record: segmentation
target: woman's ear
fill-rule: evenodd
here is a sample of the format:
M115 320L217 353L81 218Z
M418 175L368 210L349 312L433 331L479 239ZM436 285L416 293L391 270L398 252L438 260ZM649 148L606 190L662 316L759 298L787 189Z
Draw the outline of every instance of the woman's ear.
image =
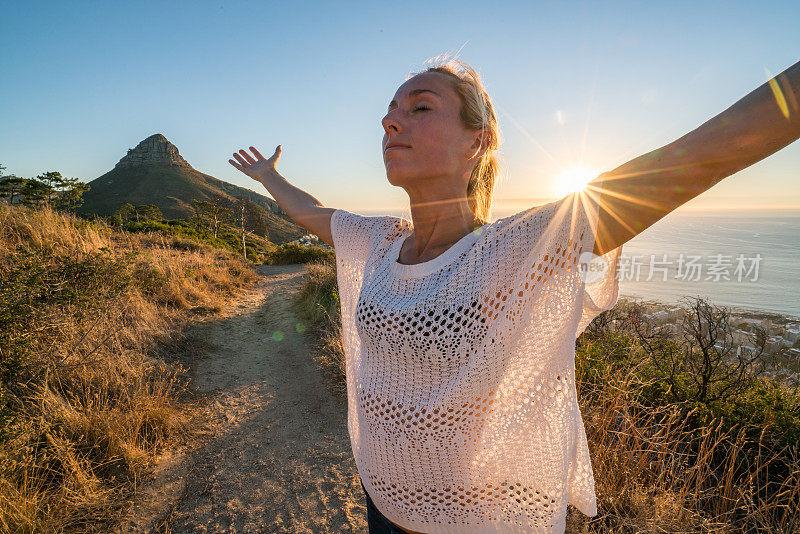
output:
M482 133L480 130L475 133L475 138L473 143L471 147L470 147L473 154L478 157L482 156L491 144L492 135L491 131L487 130L483 130Z

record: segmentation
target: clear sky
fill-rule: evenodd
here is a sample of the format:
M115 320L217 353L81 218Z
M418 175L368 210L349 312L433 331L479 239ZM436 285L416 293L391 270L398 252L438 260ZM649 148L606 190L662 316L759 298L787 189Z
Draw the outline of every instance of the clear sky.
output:
M531 204L561 196L560 175L578 165L599 174L686 134L800 59L800 2L781 2L436 2L207 2L0 2L0 160L11 174L30 177L53 169L88 182L111 169L130 147L154 133L163 133L197 170L268 195L265 189L227 163L234 151L254 144L267 157L279 143L284 149L277 169L290 181L328 206L360 211L405 208L409 200L404 191L387 183L380 147L383 133L380 121L397 87L432 56L456 52L479 72L497 108L504 141L501 148L505 174L495 192L496 206ZM727 179L680 208L737 207L800 207L800 141Z

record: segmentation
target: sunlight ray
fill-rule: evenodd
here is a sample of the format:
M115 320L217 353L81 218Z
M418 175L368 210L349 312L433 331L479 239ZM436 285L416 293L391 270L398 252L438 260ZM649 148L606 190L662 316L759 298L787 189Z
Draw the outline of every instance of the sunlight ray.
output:
M581 193L588 196L614 218L619 224L632 233L636 235L637 231L627 223L625 221L609 204L603 201L599 194L593 191L602 191L602 195L616 196L624 199L624 195L615 194L607 190L589 184ZM649 206L649 204L645 202L634 202L639 204ZM600 238L598 234L598 242Z

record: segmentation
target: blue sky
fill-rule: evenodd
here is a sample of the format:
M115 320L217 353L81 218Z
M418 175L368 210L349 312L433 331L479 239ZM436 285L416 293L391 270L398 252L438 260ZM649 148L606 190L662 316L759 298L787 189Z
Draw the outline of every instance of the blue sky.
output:
M574 2L452 3L400 2L385 3L228 2L0 2L0 160L11 174L30 177L53 169L88 182L111 169L130 147L154 133L163 133L195 168L223 180L267 194L266 190L226 162L234 151L254 144L267 156L281 143L284 150L277 169L290 181L329 206L361 211L404 208L409 201L403 190L387 183L380 147L383 132L380 121L393 94L409 72L423 69L427 58L453 52L478 70L500 114L504 175L495 193L498 206L558 197L562 170L579 165L601 173L686 134L798 60L800 4L796 2ZM800 207L800 143L795 143L728 179L682 207Z

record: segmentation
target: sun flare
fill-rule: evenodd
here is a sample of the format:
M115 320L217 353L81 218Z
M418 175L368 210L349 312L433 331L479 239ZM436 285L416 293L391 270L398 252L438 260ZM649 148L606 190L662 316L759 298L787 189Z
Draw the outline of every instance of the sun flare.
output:
M600 174L589 168L578 166L574 166L566 169L560 176L557 183L558 192L559 196L564 196L576 192L582 191L588 183Z

